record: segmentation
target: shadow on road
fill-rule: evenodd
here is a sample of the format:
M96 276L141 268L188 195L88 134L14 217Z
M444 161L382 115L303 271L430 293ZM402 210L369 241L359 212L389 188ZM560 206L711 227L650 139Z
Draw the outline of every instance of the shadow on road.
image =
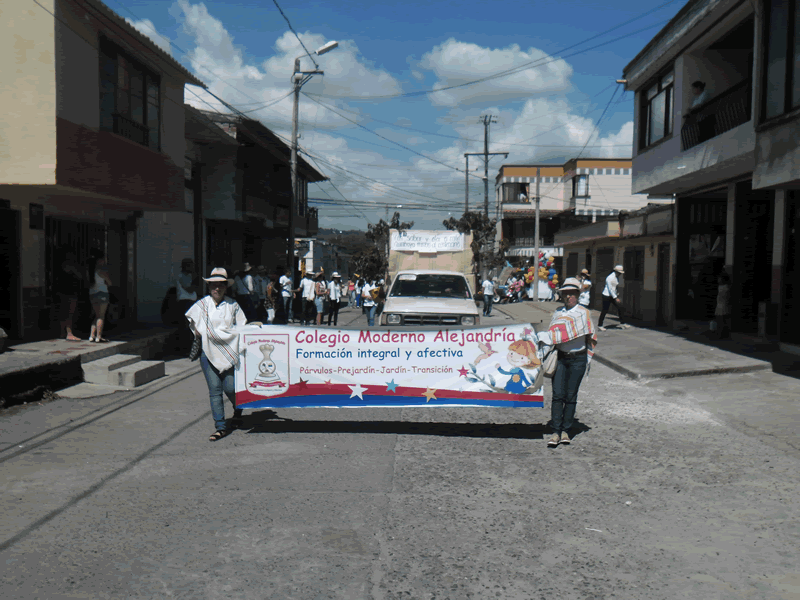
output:
M485 423L456 423L389 421L321 421L315 420L303 421L279 418L274 411L268 410L245 415L240 428L251 434L276 433L329 433L423 435L428 436L510 439L540 439L551 433L549 426L540 424L514 423L507 424ZM576 421L571 434L575 435L590 431L590 427Z

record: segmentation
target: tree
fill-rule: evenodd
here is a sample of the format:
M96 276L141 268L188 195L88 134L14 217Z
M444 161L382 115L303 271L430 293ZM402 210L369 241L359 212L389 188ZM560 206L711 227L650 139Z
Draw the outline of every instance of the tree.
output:
M382 219L375 225L369 224L366 235L375 245L380 257L381 263L378 273L385 273L388 269L389 235L391 229L402 231L413 228L414 222L400 222L400 212L395 212L388 223Z
M359 277L369 281L378 278L383 272L383 260L378 248L372 247L360 250L353 255L350 264L353 275L358 274Z
M465 212L457 221L453 216L442 222L446 229L463 233L472 233L473 237L471 247L473 254L473 262L476 272L480 273L484 270L489 270L505 263L505 252L508 248L507 240L502 240L496 253L491 250L491 243L495 238L497 230L496 226L497 220L488 218L484 213L477 211Z

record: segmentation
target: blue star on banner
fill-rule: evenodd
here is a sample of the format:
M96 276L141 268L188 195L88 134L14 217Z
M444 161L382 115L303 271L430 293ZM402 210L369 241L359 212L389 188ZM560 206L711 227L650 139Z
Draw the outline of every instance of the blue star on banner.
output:
M396 394L396 388L399 386L392 379L391 381L386 383L387 387L387 391L395 392Z

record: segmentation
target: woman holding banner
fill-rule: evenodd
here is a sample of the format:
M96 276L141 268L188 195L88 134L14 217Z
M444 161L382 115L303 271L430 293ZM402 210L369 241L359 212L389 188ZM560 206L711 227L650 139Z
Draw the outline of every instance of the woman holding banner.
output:
M209 278L203 278L208 284L209 294L197 301L186 314L190 326L195 336L201 339L200 363L208 385L212 415L215 423L215 432L209 437L209 441L218 441L230 433L235 422L241 419L242 410L235 408L235 395L234 370L238 362L238 346L239 334L233 329L237 326L246 324L247 320L244 312L236 301L226 296L227 289L233 282L229 279L225 268L214 268ZM223 397L223 392L234 406L232 423L226 422Z
M552 379L552 398L551 413L553 433L548 442L548 447L555 447L561 444L569 444L571 440L568 432L573 424L580 384L589 367L594 348L597 343L597 335L589 310L578 303L582 283L577 278L568 278L559 290L565 305L554 312L549 328L549 334L557 352L557 367Z

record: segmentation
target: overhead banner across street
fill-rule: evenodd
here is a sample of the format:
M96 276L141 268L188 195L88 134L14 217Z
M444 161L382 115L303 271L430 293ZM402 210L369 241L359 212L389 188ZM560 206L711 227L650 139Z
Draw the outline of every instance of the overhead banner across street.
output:
M521 324L504 327L430 330L376 329L353 330L288 326L246 326L239 328L239 364L236 370L236 405L240 408L333 407L488 406L501 407L543 407L543 397L540 350L534 326Z

